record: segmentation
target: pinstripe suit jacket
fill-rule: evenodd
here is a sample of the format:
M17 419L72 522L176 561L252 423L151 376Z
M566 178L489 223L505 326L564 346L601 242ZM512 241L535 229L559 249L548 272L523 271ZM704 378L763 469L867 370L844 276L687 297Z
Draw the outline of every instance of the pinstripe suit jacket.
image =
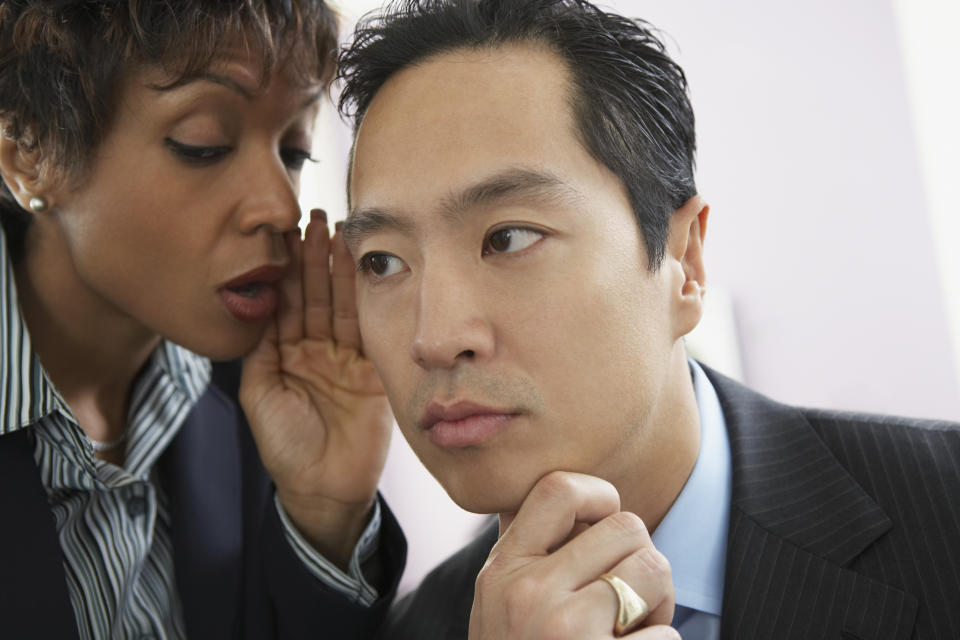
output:
M960 639L960 424L805 410L776 403L704 367L720 398L730 436L733 482L721 629L723 639L848 639L853 640ZM429 575L421 586L393 609L384 636L393 640L466 639L475 578L496 538L496 523Z
M209 640L304 638L341 640L371 638L392 599L405 559L405 541L394 518L384 503L379 558L381 598L370 609L355 603L324 585L309 573L287 542L273 502L270 479L262 466L252 437L236 401L239 369L229 364L214 366L214 381L196 405L156 467L169 502L176 577L188 637ZM67 640L78 637L75 614L70 603L63 566L63 557L33 451L23 431L0 438L0 487L18 486L21 490L0 493L0 639Z

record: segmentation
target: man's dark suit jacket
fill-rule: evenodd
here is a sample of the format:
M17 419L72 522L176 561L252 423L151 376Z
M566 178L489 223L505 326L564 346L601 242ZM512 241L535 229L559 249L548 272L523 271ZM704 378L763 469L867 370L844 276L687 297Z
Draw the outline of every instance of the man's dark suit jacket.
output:
M380 598L371 609L358 605L321 584L303 565L286 540L273 500L270 480L259 459L254 442L235 399L238 369L231 365L215 365L214 380L156 466L170 505L176 576L188 637L206 640L305 638L318 639L369 638L381 620L394 594L405 560L405 541L396 522L384 503L379 557ZM0 494L0 638L66 640L78 636L63 569L63 557L33 451L23 431L0 438L0 487L20 486L21 491Z
M721 634L724 640L848 639L853 640L960 639L960 425L800 409L776 403L704 367L720 398L730 437L733 477ZM419 588L394 608L385 637L394 640L453 640L466 639L475 578L497 537L495 522L481 536L431 573Z

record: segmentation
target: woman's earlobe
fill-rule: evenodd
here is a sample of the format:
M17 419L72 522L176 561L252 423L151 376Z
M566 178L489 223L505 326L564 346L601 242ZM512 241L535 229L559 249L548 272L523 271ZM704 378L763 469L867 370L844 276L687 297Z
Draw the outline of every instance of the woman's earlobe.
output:
M29 209L35 213L45 213L49 208L49 201L44 196L34 196L30 198L28 205Z
M23 209L36 214L43 213L49 210L52 204L51 198L45 194L49 186L47 173L42 165L40 150L36 148L27 148L17 140L3 134L0 138L0 173L8 189Z

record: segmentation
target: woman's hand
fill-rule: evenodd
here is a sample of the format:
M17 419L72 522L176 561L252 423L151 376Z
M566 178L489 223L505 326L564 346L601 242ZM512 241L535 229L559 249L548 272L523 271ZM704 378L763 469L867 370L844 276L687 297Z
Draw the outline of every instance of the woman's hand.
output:
M283 282L280 309L261 341L244 362L240 398L266 468L274 480L280 502L302 535L339 567L346 567L353 549L368 520L389 445L393 417L374 366L362 354L354 291L355 268L338 231L331 240L323 211L313 210L303 241L295 231L287 239L291 257L290 271Z

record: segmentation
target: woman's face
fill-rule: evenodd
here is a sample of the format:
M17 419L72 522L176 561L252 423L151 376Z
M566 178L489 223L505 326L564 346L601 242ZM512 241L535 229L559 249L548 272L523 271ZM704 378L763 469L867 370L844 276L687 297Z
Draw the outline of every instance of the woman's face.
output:
M131 74L121 86L114 121L95 153L81 186L65 187L54 194L54 210L46 215L65 247L47 252L46 259L64 260L78 287L112 319L130 323L212 358L235 358L253 347L276 309L279 282L290 260L283 233L295 230L300 216L298 197L300 167L309 155L320 86L302 87L279 71L260 87L257 62L245 54L221 58L202 76L163 89L170 79L159 69L147 68ZM43 244L32 243L29 250L42 249Z

